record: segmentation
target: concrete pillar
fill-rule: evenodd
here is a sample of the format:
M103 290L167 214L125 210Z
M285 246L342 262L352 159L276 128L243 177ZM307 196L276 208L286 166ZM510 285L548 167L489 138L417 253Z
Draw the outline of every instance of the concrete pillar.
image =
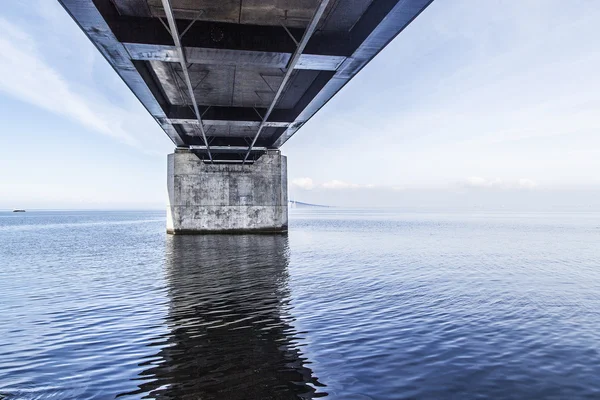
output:
M185 149L178 149L172 154L168 155L168 186L169 204L167 208L167 232L171 234L278 232L287 231L288 219L287 188L287 166L286 157L281 155L280 150L270 150L253 164L207 164L200 160L197 156Z

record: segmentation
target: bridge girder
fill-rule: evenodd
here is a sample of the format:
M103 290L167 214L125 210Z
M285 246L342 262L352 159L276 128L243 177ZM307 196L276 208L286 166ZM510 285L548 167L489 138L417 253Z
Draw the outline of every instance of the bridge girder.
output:
M434 0L339 0L331 2L289 73L286 73L299 41L303 37L311 15L320 3L316 0L289 0L282 2L304 18L295 19L285 10L277 10L276 1L270 9L267 1L259 2L264 8L257 7L254 0L239 0L239 16L228 1L201 0L171 0L179 5L205 6L204 11L176 9L173 20L181 40L183 58L188 62L183 64L170 32L165 26L164 10L157 6L161 0L59 0L165 131L177 146L195 146L201 158L206 152L197 146L245 146L256 135L255 147L279 148L384 47ZM185 72L189 73L194 102L186 88ZM197 133L199 123L207 135L206 144ZM247 151L251 157L260 157L260 151ZM271 116L262 121L274 100ZM197 103L199 116L194 115L192 104ZM287 79L279 97L277 88Z

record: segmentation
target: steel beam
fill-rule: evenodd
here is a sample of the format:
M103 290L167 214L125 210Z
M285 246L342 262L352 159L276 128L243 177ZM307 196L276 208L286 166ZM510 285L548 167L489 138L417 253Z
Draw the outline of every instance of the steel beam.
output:
M354 51L335 72L332 76L326 77L327 71L319 73L326 79L314 81L313 95L309 96L310 88L305 95L305 99L299 103L301 109L296 118L295 122L281 132L269 146L279 148L301 127L303 122L307 121L321 108L374 57L392 40L402 31L434 1L432 0L374 0L360 19L354 26L348 35L351 40L350 47Z
M276 105L284 90L287 83L292 75L293 71L317 26L330 0L321 0L318 5L312 18L302 36L290 61L281 83L272 101L263 117L263 119L244 157L243 162L245 163L252 150L252 148L256 142L270 115Z
M243 127L258 128L260 125L260 121L251 121L237 120L233 121L227 120L217 120L203 119L204 126L228 126ZM193 119L180 119L175 118L167 120L172 124L189 125L194 125L198 124L197 120ZM291 124L288 122L266 122L264 127L271 128L286 128Z
M241 153L247 151L247 146L211 146L210 150L215 153L226 152L236 152ZM191 145L188 147L192 150L207 151L206 146L198 145ZM265 147L253 147L252 151L259 152L263 152L268 149Z
M210 65L234 65L238 67L273 68L286 68L293 53L241 50L219 49L192 47L184 47L187 63ZM179 58L175 46L129 43L123 43L132 59L146 61L179 62ZM310 54L303 54L297 64L296 69L318 70L335 71L346 60L345 56Z
M221 164L243 164L243 162L240 158L240 160L230 159L216 159L215 158L214 163ZM248 161L244 163L247 164L252 164L255 162L253 161Z
M106 19L112 10L110 4L105 4L106 7L98 8L93 0L59 0L60 3L98 50L102 54L125 83L148 111L160 125L175 145L180 146L184 143L178 131L167 121L163 106L155 95L158 90L155 83L145 79L130 58L128 53L113 33Z
M251 131L248 136L239 135L230 135L227 133L220 133L216 132L208 137L211 150L213 146L241 146L245 148L244 153L247 149L252 137L247 137L255 132ZM182 133L182 136L187 146L194 145L205 146L202 138L198 136L193 136L188 134ZM255 143L255 147L266 147L270 148L269 143L270 141L265 138L261 138Z
M162 0L163 5L170 29L170 32L174 42L184 76L190 99L192 103L194 112L196 116L198 124L197 125L200 129L207 151L209 158L212 162L212 157L209 145L206 136L202 120L195 97L194 91L189 74L185 57L181 43L170 0Z
M263 108L237 107L223 106L205 106L199 105L199 109L204 123L214 125L226 125L228 124L242 126L258 126L262 120L261 116L265 115L267 109ZM284 109L276 109L271 113L270 117L266 123L266 127L286 127L293 123L297 114L294 110ZM194 113L189 107L183 106L170 106L166 113L169 121L173 123L193 123L196 119Z
M268 26L197 20L189 29L185 36L181 38L182 47L192 49L196 48L205 51L209 49L245 51L259 53L288 54L288 57L294 52L297 46L282 26ZM138 49L146 51L159 51L167 46L173 46L170 34L164 29L158 18L144 18L113 15L106 19L117 39L130 49ZM352 54L351 38L346 34L321 32L306 44L304 55L345 57ZM300 37L305 33L305 29L289 28L296 37ZM176 20L176 25L183 29L189 25L190 20ZM213 32L219 32L222 39L217 41L211 36ZM146 45L138 48L134 45Z

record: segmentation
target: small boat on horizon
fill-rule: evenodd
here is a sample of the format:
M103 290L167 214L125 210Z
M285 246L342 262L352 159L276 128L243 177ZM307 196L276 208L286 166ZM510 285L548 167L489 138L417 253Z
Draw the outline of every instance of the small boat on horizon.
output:
M13 212L27 212L23 209L14 209Z

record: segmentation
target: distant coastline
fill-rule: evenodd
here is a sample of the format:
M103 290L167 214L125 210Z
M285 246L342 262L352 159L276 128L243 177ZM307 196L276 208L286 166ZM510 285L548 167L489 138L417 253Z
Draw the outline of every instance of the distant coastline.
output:
M315 208L313 207L320 208L331 208L332 206L307 203L291 200L289 202L290 207L294 208L298 207L302 208L309 207Z

